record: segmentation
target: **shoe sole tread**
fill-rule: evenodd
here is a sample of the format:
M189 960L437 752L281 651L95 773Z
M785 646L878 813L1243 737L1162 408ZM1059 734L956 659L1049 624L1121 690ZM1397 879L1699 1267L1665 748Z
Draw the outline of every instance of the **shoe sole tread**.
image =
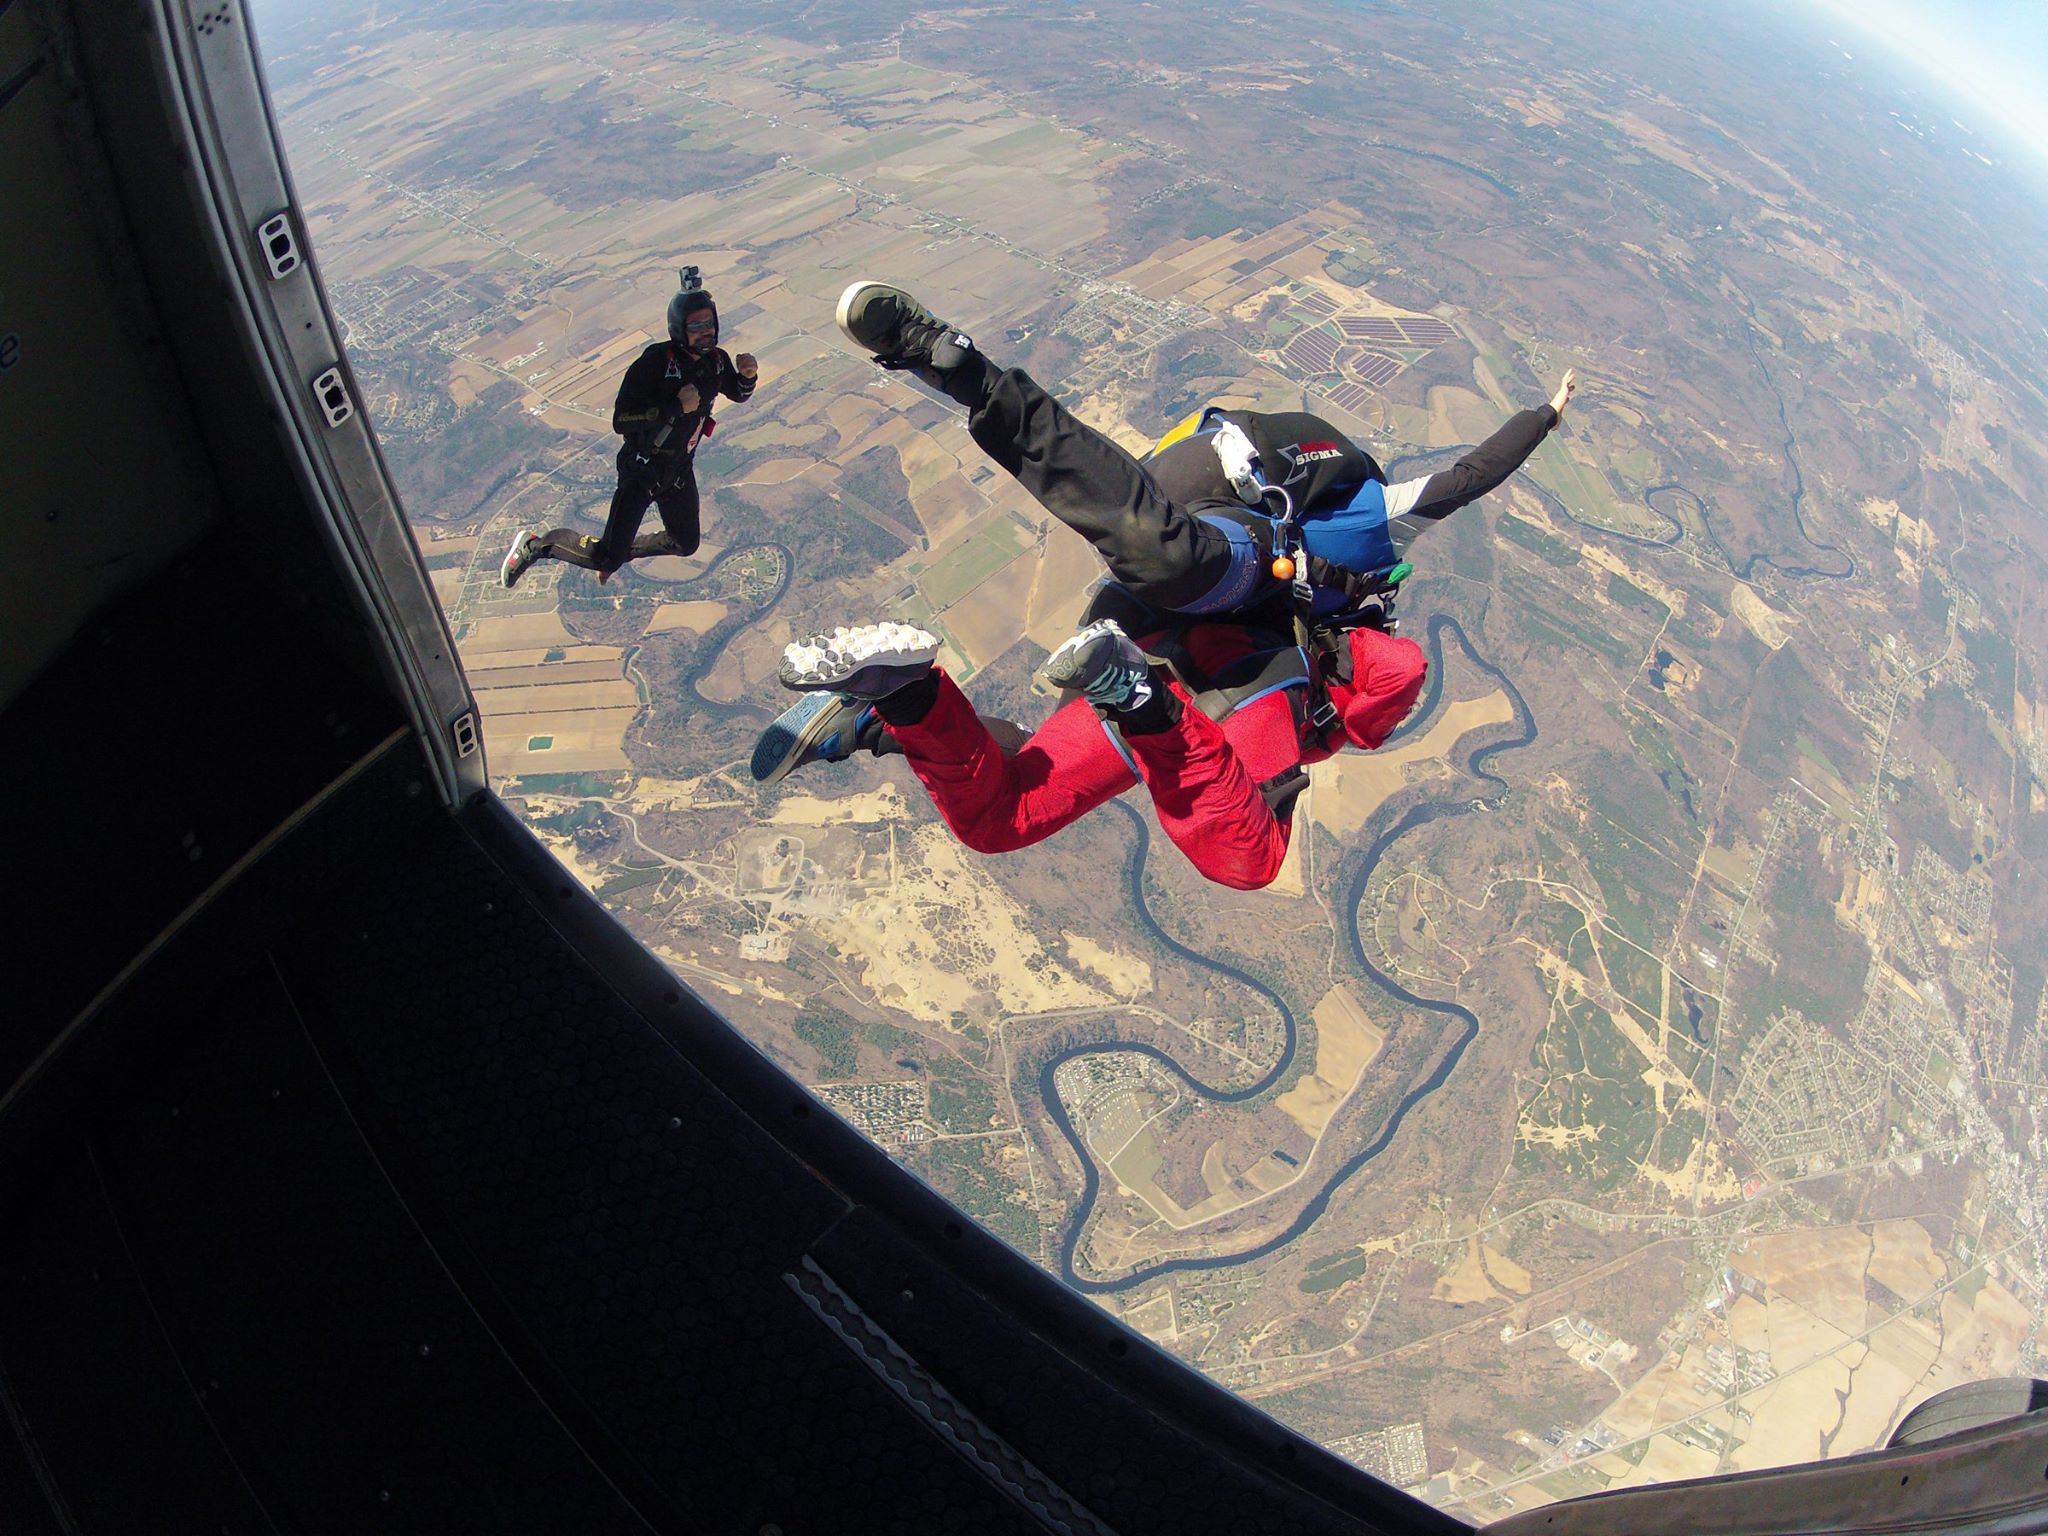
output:
M518 534L501 562L501 584L509 590L534 562L534 557L525 554L526 546L535 537L529 530Z
M877 350L854 334L851 324L854 301L861 292L868 289L894 289L894 285L883 283L875 280L861 279L850 284L842 291L835 310L835 321L840 331L857 345L880 355Z
M877 624L838 629L830 635L816 635L788 644L778 665L778 677L784 686L805 689L828 689L870 667L910 666L935 660L939 638L912 625L887 620Z
M775 783L799 765L805 751L838 725L839 716L846 715L848 725L859 719L859 709L848 709L846 700L831 693L815 693L787 709L762 733L750 762L750 771L756 782L765 785Z

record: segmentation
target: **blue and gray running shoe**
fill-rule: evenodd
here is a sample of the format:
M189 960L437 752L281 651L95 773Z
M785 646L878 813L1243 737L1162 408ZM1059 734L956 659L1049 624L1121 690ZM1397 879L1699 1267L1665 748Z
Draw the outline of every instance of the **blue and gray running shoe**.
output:
M1057 687L1081 692L1096 708L1118 714L1137 708L1153 697L1150 660L1114 619L1104 619L1091 624L1062 644L1040 667L1040 672Z
M796 768L810 761L843 761L861 746L873 747L873 740L879 733L879 716L866 701L831 692L811 693L778 716L759 738L750 763L754 781L765 785L776 783Z

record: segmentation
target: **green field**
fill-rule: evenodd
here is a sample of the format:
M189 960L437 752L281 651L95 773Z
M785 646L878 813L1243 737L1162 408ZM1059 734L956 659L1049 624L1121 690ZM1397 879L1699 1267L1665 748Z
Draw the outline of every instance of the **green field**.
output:
M1589 927L1582 924L1571 934L1565 950L1565 961L1583 975L1597 981L1602 971L1593 943Z
M1024 531L1010 517L1001 517L953 552L942 559L919 579L919 588L935 610L944 611L1023 552L1025 545Z
M1620 496L1606 474L1581 464L1552 439L1540 447L1530 463L1536 479L1556 496L1569 512L1580 520L1628 531L1640 531L1648 522L1648 513Z
M665 864L644 867L624 869L617 875L604 881L597 889L596 895L605 900L659 883L669 871Z
M939 619L933 605L915 588L900 594L886 605L888 617L932 631L949 646L960 660L961 670L954 674L956 682L964 682L974 674L965 649Z
M1650 1020L1659 1019L1662 1010L1663 966L1657 959L1626 943L1609 941L1603 949L1610 980L1624 999Z
M837 1009L814 998L807 1001L792 1020L792 1028L800 1039L820 1054L828 1078L843 1079L853 1076L857 1062L857 1045L851 1020Z
M2000 711L2009 708L2017 683L2017 654L2012 642L2002 632L1986 629L1964 629L1962 633L1966 652L1977 673L1978 686L1984 700Z
M1974 1306L1977 1297L1989 1279L1986 1269L1981 1264L1972 1267L1957 1279L1953 1291L1954 1296L1965 1307Z
M1654 453L1642 446L1615 452L1610 459L1610 466L1613 472L1630 480L1639 486L1647 485L1662 478L1662 467Z
M815 171L828 175L844 174L875 167L900 152L920 146L934 135L925 127L911 126L863 134L853 148L820 157L812 166Z
M1578 623L1560 617L1554 612L1524 607L1516 616L1539 637L1566 651L1576 644L1606 659L1616 674L1624 675L1632 673L1639 659L1639 652L1625 640L1608 629Z
M1311 1294L1332 1291L1346 1283L1363 1275L1367 1266L1367 1259L1364 1253L1354 1249L1339 1257L1336 1261L1319 1267L1312 1265L1298 1283L1298 1289Z
M1644 897L1624 874L1621 861L1627 858L1641 863L1648 857L1612 829L1595 820L1589 830L1586 864L1599 888L1606 921L1626 937L1647 949L1655 943L1644 907Z
M974 153L978 162L988 164L1036 164L1045 154L1059 149L1070 136L1052 123L1040 122L981 145Z
M1659 1133L1652 1161L1656 1167L1675 1172L1683 1168L1706 1131L1706 1117L1700 1109L1680 1105L1667 1109L1664 1123Z
M1640 614L1660 626L1668 619L1670 612L1669 606L1616 572L1610 572L1606 590L1609 600L1618 606Z
M1633 1048L1618 1034L1603 1010L1581 998L1558 1009L1535 1048L1534 1063L1550 1080L1525 1117L1532 1126L1553 1126L1576 1132L1591 1126L1597 1134L1559 1148L1525 1145L1518 1148L1515 1161L1524 1168L1549 1166L1567 1175L1584 1178L1600 1191L1616 1190L1634 1178L1634 1165L1646 1161L1659 1128L1655 1095L1642 1080L1643 1063Z
M1578 564L1581 558L1578 551L1533 524L1504 512L1498 519L1498 529L1502 536L1534 553L1551 565L1562 568Z

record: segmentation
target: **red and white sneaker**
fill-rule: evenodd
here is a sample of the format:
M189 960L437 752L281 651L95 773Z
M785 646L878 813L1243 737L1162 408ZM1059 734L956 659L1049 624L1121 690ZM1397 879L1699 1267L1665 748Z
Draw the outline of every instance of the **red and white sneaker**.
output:
M501 583L507 589L514 588L522 575L540 557L539 540L532 531L521 531L514 539L501 564Z

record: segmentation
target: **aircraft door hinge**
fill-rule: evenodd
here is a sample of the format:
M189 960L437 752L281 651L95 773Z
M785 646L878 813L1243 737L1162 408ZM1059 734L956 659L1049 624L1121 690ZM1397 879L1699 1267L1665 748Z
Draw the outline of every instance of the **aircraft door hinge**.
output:
M258 245L272 280L282 280L298 270L301 264L301 258L288 211L280 211L260 224L255 232Z
M311 389L329 427L338 427L352 418L356 409L349 395L340 367L334 366L325 370L312 380Z

